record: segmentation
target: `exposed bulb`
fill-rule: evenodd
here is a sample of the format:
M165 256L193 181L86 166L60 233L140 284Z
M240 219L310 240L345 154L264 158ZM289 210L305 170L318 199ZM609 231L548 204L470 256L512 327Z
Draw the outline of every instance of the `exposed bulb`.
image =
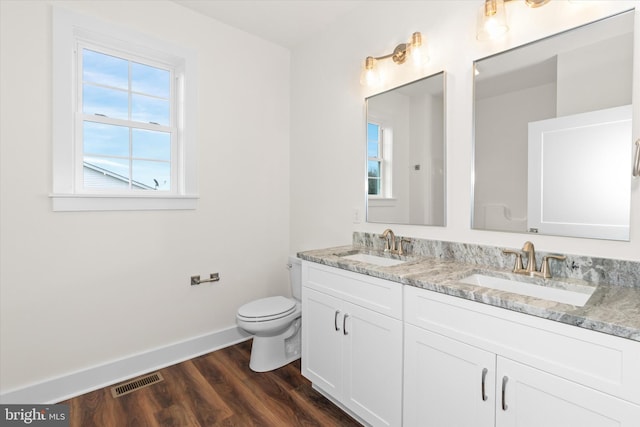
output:
M422 33L416 32L412 35L411 45L411 49L410 53L412 60L413 64L418 67L424 66L429 60L429 58L426 46L423 42L421 34Z
M360 83L365 86L371 87L375 87L381 85L381 78L380 73L376 64L376 60L372 57L367 57L365 62L365 66L361 74Z
M509 28L506 22L506 17L503 0L486 0L479 14L477 40L489 40L498 38L509 30Z

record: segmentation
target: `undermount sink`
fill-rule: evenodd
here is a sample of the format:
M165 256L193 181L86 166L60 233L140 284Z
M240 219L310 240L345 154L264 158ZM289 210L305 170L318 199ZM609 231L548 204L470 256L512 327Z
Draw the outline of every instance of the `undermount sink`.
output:
M594 292L595 288L593 287L562 283L562 287L556 287L540 285L509 279L496 277L480 274L474 274L461 279L459 282L513 293L561 303L568 304L580 307L584 306Z
M345 255L340 257L348 260L357 261L369 264L380 266L393 266L405 263L407 261L405 260L386 257L363 253L354 253L356 254Z

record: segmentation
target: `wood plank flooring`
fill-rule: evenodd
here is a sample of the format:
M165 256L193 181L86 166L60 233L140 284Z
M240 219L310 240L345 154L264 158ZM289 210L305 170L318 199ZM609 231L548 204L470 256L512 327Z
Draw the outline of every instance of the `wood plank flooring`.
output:
M173 426L178 427L259 426L361 426L358 422L347 415L312 388L310 382L300 374L300 360L274 371L265 373L255 373L248 368L251 346L251 340L159 370L165 380L114 399L108 387L62 402L69 405L71 427Z

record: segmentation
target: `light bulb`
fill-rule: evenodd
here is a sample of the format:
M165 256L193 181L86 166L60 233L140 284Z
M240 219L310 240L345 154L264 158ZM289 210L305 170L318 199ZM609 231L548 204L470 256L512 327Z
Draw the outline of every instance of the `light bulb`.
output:
M486 0L479 12L477 39L480 40L486 40L495 39L507 32L509 28L506 21L506 17L503 0Z
M426 46L422 38L421 33L415 32L412 36L411 45L411 49L410 53L412 60L413 64L418 67L424 66L429 60L429 58Z
M372 57L367 57L366 59L364 68L361 74L360 81L362 85L370 87L375 87L381 85L381 78L380 73L376 64L376 60Z

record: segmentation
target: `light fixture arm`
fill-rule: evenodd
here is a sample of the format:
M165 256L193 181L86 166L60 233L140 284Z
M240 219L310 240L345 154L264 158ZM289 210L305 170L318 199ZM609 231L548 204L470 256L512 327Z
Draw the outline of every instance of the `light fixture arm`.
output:
M377 60L375 61L391 58L395 63L399 64L403 64L406 60L408 56L408 52L410 47L410 43L402 43L397 45L392 53L386 55L375 57L369 57Z
M380 60L391 58L395 64L404 64L409 57L413 57L415 63L422 65L428 60L428 56L426 55L424 50L422 36L420 32L413 32L410 42L398 44L390 54L379 56L370 56L366 57L364 70L361 76L361 83L367 85L371 85L373 81L380 81L377 69L376 62Z

